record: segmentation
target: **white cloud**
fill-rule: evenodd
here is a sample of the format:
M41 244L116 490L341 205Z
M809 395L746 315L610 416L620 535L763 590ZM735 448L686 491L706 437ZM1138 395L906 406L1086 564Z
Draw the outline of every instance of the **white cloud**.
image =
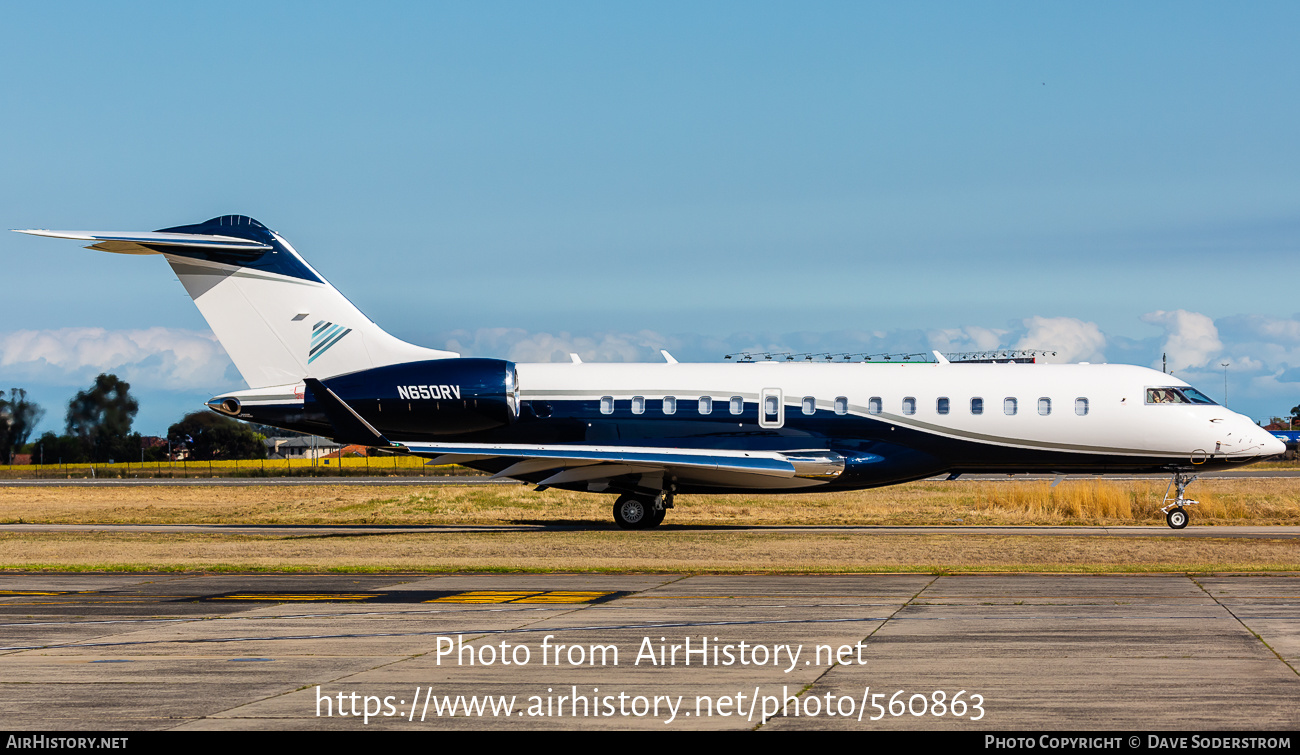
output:
M1047 349L1059 353L1053 361L1105 361L1108 347L1123 361L1152 363L1159 370L1161 350L1168 352L1171 370L1219 398L1223 389L1222 362L1228 361L1231 407L1258 416L1281 412L1300 402L1300 319L1280 319L1257 315L1239 315L1215 321L1199 313L1180 310L1152 312L1142 317L1143 322L1163 327L1163 335L1138 341L1103 333L1095 323L1067 317L1028 317L1003 329L974 325L928 330L849 330L781 333L745 332L719 336L633 332L535 332L520 328L491 328L443 333L436 341L467 356L489 356L520 361L565 362L574 351L586 362L661 362L660 349L667 349L683 361L722 362L722 355L740 351L890 353L986 351L997 349ZM162 402L159 392L209 395L241 386L242 381L212 333L159 327L136 330L75 328L0 332L0 382L28 388L85 387L99 372L113 372L132 384L134 392L152 392ZM164 428L168 418L154 422Z
M141 330L109 330L102 328L78 328L0 333L0 366L12 380L31 380L54 385L83 384L101 372L113 372L137 388L172 390L189 390L199 386L220 388L240 383L225 352L211 333L157 327Z
M1096 324L1069 317L1050 318L1035 316L1022 321L1027 330L1014 347L1016 349L1034 349L1052 351L1056 355L1045 357L1046 361L1067 363L1080 361L1105 362L1106 338Z
M1205 315L1184 310L1177 310L1172 312L1160 311L1148 313L1141 317L1143 322L1158 325L1165 329L1166 335L1162 350L1168 357L1168 368L1173 371L1206 366L1211 358L1223 351L1223 345L1213 320ZM1160 367L1161 361L1158 357L1151 363L1156 367Z
M568 362L570 353L577 353L586 362L661 362L660 350L664 348L683 361L715 362L732 353L882 353L888 351L916 351L919 345L914 340L915 331L893 332L848 330L820 332L770 333L741 332L720 337L695 334L666 335L648 330L633 332L560 333L532 332L519 328L485 328L472 331L462 330L445 333L429 340L465 356L484 356L524 362Z
M943 352L951 352L988 351L1000 348L1003 343L1003 338L1009 331L993 329L977 326L929 330L926 335L931 348Z
M1265 364L1261 360L1253 358L1249 356L1231 356L1215 361L1221 367L1223 363L1227 363L1232 370L1240 370L1250 372L1255 372L1265 369Z
M566 332L555 334L543 332L532 333L519 328L494 328L455 332L446 347L468 356L490 354L518 362L568 362L570 353L576 353L586 362L633 362L662 360L658 350L671 347L670 339L651 331L642 331L635 333L600 333L576 336Z
M1300 319L1282 319L1259 315L1237 315L1220 319L1216 324L1223 335L1233 341L1253 341L1293 346L1300 345Z

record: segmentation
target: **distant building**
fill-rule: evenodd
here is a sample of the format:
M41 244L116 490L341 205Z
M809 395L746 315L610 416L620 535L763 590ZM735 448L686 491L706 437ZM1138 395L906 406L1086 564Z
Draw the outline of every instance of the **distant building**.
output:
M325 455L323 458L331 459L349 457L365 457L369 456L369 448L365 446L352 444L344 446L335 451Z
M336 458L335 454L345 447L329 439L312 436L296 436L287 438L283 437L276 437L266 438L264 442L268 451L268 459L309 459Z

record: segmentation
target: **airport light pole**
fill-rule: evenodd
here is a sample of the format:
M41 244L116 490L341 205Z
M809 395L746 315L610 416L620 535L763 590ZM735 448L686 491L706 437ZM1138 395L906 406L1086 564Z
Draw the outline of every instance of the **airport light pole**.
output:
M1225 362L1220 364L1224 369L1224 403L1225 409L1228 405L1228 371L1229 363Z

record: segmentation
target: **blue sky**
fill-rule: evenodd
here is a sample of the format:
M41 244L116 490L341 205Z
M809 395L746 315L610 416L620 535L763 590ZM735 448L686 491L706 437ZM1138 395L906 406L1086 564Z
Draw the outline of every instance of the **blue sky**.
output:
M514 359L653 359L662 345L683 359L712 361L735 349L865 351L1036 346L1059 349L1062 359L1156 364L1168 352L1178 374L1221 399L1224 361L1229 363L1229 404L1258 418L1300 405L1300 307L1289 292L1300 268L1300 12L1295 3L815 3L397 3L7 4L0 36L0 214L5 228L155 229L240 212L274 227L379 324L416 343ZM0 387L24 386L48 409L44 429L59 429L67 399L102 370L116 371L134 384L143 404L136 428L155 434L212 394L242 385L195 309L161 260L100 254L63 242L0 233Z

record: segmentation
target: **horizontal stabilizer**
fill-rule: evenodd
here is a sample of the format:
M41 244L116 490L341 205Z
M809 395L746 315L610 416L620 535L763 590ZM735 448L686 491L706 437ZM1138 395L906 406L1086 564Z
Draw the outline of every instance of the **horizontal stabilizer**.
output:
M251 252L257 254L272 249L270 245L251 240L219 235L154 232L115 232L30 229L15 232L38 236L98 242L86 248L117 253L136 254L159 254L163 251L149 247L185 248Z

